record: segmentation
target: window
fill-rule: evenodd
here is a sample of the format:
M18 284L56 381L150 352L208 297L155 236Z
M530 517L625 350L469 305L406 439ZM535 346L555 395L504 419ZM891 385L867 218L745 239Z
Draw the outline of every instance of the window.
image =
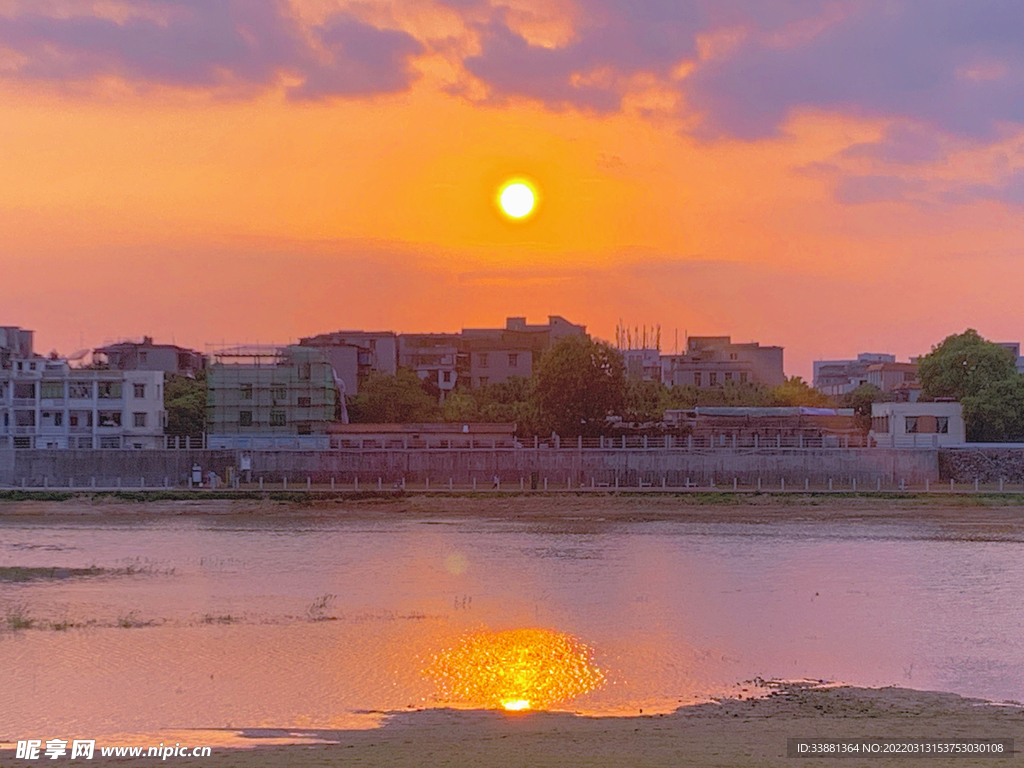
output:
M72 399L92 399L92 385L88 382L75 382L73 381L69 383L69 397Z
M907 434L914 433L918 432L918 416L906 416L905 419L905 431Z
M98 397L101 399L120 399L122 396L122 382L98 382Z
M16 381L14 384L14 397L21 399L35 399L35 382L22 382Z
M747 383L748 379L748 373L746 372L740 372L739 377L740 383Z
M98 427L121 427L121 411L98 411Z
M724 375L724 381L729 382L733 381L732 380L733 374L730 372L725 372Z
M45 381L40 383L40 397L44 399L63 399L64 395L64 386L63 382L51 382Z
M518 363L518 354L514 353L510 353L508 356L508 363L509 367L517 367Z
M287 387L281 386L277 386L272 389L272 395L273 399L279 401L283 401L287 399Z
M297 397L297 407L311 407L311 397Z
M253 387L251 383L241 384L240 389L240 395L241 399L246 400L251 400L253 396Z
M239 411L239 426L247 427L252 426L253 422L253 415L252 411L247 410L245 411Z
M64 415L62 411L57 411L53 413L53 424L55 427L59 427L63 426L63 415Z
M307 380L311 379L312 369L311 363L307 362L301 363L298 367L298 378L303 380Z
M449 371L443 371L442 376L443 378L443 382L448 383L450 383L451 379L451 372Z
M709 375L709 386L715 386L717 383L717 373L712 371Z
M483 387L488 386L489 378L490 377L479 377L479 386Z
M697 388L702 386L702 376L701 372L694 372L694 384Z
M134 391L134 398L139 399L145 398L145 384L137 384L139 383L133 385Z
M144 351L139 352L139 357L140 363L147 363L148 355L148 353Z
M102 449L118 449L121 447L120 442L120 436L104 436L100 438L100 443L99 447Z
M308 435L312 434L312 429L310 423L299 423L297 426L297 435Z
M936 417L937 427L937 433L942 434L948 434L949 430L949 424L948 426L949 417Z
M36 416L35 411L29 410L15 411L15 426L35 426L36 420L35 422Z
M133 415L133 421L134 427L139 428L146 428L147 414L143 412L134 412Z
M285 411L281 410L270 410L269 422L270 426L286 426L287 423Z
M737 358L737 354L735 353L730 353L730 360L736 360Z
M484 368L488 367L488 353L482 353L478 355L478 363L479 367Z

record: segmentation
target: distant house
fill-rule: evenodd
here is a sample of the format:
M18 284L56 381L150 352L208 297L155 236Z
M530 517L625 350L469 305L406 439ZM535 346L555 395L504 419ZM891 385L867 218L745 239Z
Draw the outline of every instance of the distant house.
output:
M855 360L819 360L813 362L813 386L827 395L838 396L850 393L868 382L868 370L871 365L897 362L895 355L883 353L860 353Z
M768 386L776 386L785 382L783 366L783 348L779 346L761 346L758 342L744 343L733 343L730 336L689 337L685 354L662 356L662 381L669 386L691 386L703 389L728 384L758 383Z
M155 344L152 337L144 336L140 342L123 341L93 350L93 362L101 367L105 366L115 370L162 371L166 374L170 374L191 377L206 367L206 356L197 351L172 344Z
M885 393L891 393L899 391L912 391L920 386L910 386L918 384L918 363L908 363L885 362L868 365L866 376L866 383L873 385Z
M473 387L485 386L506 381L512 377L530 378L544 351L562 338L573 336L586 336L586 326L574 324L559 316L551 315L546 324L529 325L524 317L507 317L505 328L483 329L464 328L459 336L461 351L467 356L469 384Z
M891 403L873 403L870 436L872 443L880 447L939 447L966 443L966 432L960 403L954 402L889 402Z
M350 396L357 394L362 383L373 372L394 376L398 365L398 341L396 333L389 331L340 330L300 339L299 346L317 348L323 352L345 386L345 393Z
M433 381L441 392L441 400L454 389L461 379L468 381L468 360L461 348L461 337L457 334L402 334L398 337L399 351L399 365L415 372L420 379Z

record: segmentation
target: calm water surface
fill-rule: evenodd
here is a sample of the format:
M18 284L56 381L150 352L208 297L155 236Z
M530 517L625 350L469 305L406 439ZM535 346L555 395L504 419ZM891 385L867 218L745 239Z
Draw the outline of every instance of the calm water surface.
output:
M565 707L587 713L662 711L711 696L735 695L750 678L820 678L867 686L889 685L950 691L995 700L1024 700L1024 609L1024 543L941 540L927 526L844 523L741 524L613 523L566 520L544 524L481 520L364 520L209 516L126 522L0 521L0 566L134 568L136 575L0 585L0 617L30 617L34 628L12 632L6 619L0 632L2 742L42 730L68 735L151 733L171 729L242 727L344 727L358 722L362 712L442 705L423 670L434 653L471 631L540 627L571 633L591 646L608 682Z

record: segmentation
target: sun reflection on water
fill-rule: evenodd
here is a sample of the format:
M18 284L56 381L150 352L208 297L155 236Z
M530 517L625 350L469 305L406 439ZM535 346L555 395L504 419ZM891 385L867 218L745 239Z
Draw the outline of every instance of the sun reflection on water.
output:
M502 631L484 631L465 636L454 646L443 650L435 656L425 673L436 681L441 700L479 707L517 711L548 708L595 689L604 682L604 675L594 664L592 650L573 636L549 630L533 628Z

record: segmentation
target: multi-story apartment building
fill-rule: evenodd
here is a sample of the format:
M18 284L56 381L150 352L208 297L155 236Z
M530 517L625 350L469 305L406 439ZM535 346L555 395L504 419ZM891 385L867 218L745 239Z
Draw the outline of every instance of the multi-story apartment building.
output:
M828 395L839 396L856 390L859 386L868 383L868 370L871 365L896 362L895 355L883 353L860 353L855 360L821 360L813 362L813 386Z
M783 366L783 348L779 346L762 346L757 342L733 344L729 336L712 337L688 337L686 353L679 355L665 355L661 356L662 368L662 381L669 386L691 386L705 388L728 384L756 383L768 386L776 386L785 382Z
M163 404L163 373L158 371L120 371L70 367L65 359L32 358L10 360L8 366L0 369L0 444L20 449L150 449L164 447L163 429L166 419Z
M207 426L210 445L221 445L220 437L235 435L323 435L334 421L347 422L341 385L325 352L320 349L293 345L282 348L241 347L217 352L207 374Z
M361 382L373 372L392 375L396 374L398 363L398 340L396 334L390 331L376 332L341 330L300 339L299 346L316 348L323 351L344 385L344 393L351 396L357 393Z
M434 381L440 390L442 402L448 392L454 389L460 378L460 374L468 374L468 356L462 352L461 337L457 334L403 334L398 337L399 351L399 365L414 371L421 379Z
M122 341L93 350L93 362L98 365L120 370L133 370L162 371L166 374L178 375L191 377L206 367L206 356L196 351L171 344L154 344L152 337L144 336L141 342Z
M547 325L529 325L523 317L507 318L505 329L463 329L461 336L462 351L468 356L468 373L471 387L475 387L502 382L513 376L530 378L536 364L545 350L558 340L568 336L586 336L586 326L574 324L559 316L549 316Z

